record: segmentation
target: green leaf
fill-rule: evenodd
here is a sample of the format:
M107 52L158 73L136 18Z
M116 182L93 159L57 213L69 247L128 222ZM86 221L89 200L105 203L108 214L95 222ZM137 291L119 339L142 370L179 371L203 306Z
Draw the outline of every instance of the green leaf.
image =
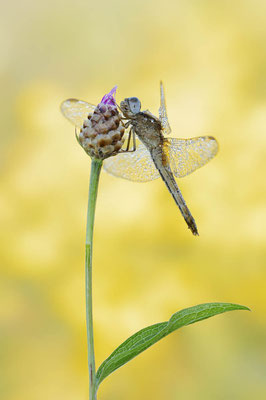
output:
M164 322L149 326L139 331L130 337L124 342L102 363L97 372L96 376L97 384L97 388L104 379L114 371L163 338L172 332L182 327L211 317L228 311L239 310L250 310L247 307L240 305L228 303L206 303L181 310L172 315L168 322Z

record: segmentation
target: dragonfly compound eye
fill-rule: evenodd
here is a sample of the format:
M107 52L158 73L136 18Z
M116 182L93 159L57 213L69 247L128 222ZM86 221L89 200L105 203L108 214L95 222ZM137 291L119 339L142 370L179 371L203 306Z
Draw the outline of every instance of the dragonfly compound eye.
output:
M128 99L128 102L130 110L133 114L136 114L140 112L141 107L141 103L139 99L135 97L132 97Z

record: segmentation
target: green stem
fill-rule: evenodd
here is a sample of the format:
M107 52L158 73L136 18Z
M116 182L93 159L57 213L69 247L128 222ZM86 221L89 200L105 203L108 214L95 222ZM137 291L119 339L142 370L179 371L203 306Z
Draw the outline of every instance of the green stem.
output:
M88 205L86 237L85 269L86 291L86 314L87 334L88 356L89 378L89 382L90 386L89 391L89 400L96 400L96 385L95 362L94 349L93 326L92 296L92 253L94 221L99 178L102 165L102 160L92 159L91 166L89 193Z

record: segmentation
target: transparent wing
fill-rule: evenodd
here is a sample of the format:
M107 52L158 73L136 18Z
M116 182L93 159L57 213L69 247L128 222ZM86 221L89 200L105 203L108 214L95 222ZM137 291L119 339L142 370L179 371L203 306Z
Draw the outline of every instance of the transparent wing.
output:
M114 176L119 177L133 181L140 182L145 182L157 179L160 176L152 160L149 152L141 142L135 151L127 153L122 153L104 160L103 166L106 171Z
M166 135L170 134L171 132L171 128L169 124L168 119L166 107L165 98L164 89L162 81L160 83L160 103L159 114L159 118L161 122L163 130L163 134Z
M166 145L168 146L168 151L170 162L171 168L175 176L179 178L183 177L191 173L204 165L209 161L217 154L218 150L218 144L215 138L210 136L204 136L188 139L183 139L171 138L167 139Z
M93 110L97 107L93 105L81 100L75 99L66 99L61 105L61 111L64 116L73 124L78 128L82 128L84 120L87 118L89 113L95 111Z

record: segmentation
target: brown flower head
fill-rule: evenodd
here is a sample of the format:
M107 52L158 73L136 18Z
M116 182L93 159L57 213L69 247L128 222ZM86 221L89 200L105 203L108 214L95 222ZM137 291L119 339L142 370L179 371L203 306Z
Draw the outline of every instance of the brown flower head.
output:
M93 113L90 113L84 121L83 126L78 136L79 142L86 152L91 158L104 159L116 155L122 148L124 141L123 134L124 136L124 128L121 122L121 118L116 105L114 97L117 87L114 87L109 93L105 95L95 109Z

